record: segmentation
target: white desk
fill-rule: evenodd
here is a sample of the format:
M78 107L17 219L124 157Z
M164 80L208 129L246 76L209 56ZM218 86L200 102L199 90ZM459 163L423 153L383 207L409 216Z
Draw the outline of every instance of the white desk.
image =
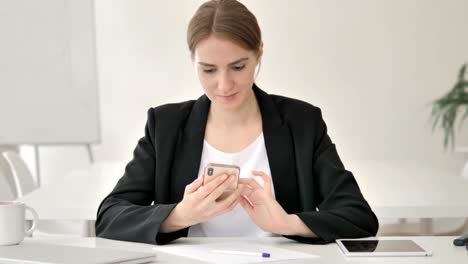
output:
M458 171L448 171L438 168L429 168L408 164L404 165L362 161L349 163L349 168L354 174L365 197L368 201L379 219L388 218L422 218L428 220L432 218L468 218L468 180L463 178ZM78 171L65 176L52 184L46 185L20 199L36 209L41 219L64 220L62 219L92 221L96 219L97 208L102 200L112 189L123 173L124 164L113 165L109 164L100 164L88 170ZM428 226L424 227L426 235L431 233L431 221L424 221Z
M376 263L380 264L389 263L393 264L406 263L438 263L442 264L451 263L468 263L468 253L464 247L455 247L452 243L454 237L409 237L419 243L428 250L433 251L433 256L429 257L376 257L368 258L344 257L336 244L334 243L326 245L311 245L303 244L279 237L273 238L260 238L256 239L236 238L185 238L177 240L170 245L198 244L217 243L226 242L259 243L274 247L297 251L320 256L320 258L304 260L288 261L285 263L331 263L335 264L346 263ZM147 252L156 252L152 250L155 245L125 242L98 238L76 238L46 239L28 238L22 243L44 243L79 246L95 248L105 248L118 249ZM157 252L157 263L200 263L199 261L183 257ZM394 239L402 239L396 236Z
M370 161L355 161L349 163L349 168L354 174L360 186L361 190L379 218L463 218L468 217L468 179L463 178L461 169L448 170L436 167L429 167L426 163L425 165L406 163L408 164Z

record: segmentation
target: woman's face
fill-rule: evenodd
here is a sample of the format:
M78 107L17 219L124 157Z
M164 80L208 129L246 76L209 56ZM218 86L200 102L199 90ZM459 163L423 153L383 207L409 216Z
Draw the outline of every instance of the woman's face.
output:
M211 103L217 107L227 110L237 110L253 96L252 86L254 81L255 68L260 58L254 51L247 50L231 41L217 36L212 35L197 44L194 54L194 61L198 77L206 95L211 101Z

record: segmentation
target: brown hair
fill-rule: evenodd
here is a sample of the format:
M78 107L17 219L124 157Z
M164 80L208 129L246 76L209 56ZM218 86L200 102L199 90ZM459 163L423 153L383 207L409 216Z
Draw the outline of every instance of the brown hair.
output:
M196 46L199 42L213 34L224 37L232 41L246 49L253 51L258 54L262 46L261 31L256 18L243 4L235 0L210 0L200 6L190 21L187 32L187 43L193 59Z

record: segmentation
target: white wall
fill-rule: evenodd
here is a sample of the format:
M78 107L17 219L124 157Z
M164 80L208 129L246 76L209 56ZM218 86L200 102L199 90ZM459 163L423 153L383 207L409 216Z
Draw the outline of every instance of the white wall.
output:
M245 4L256 14L263 32L265 49L262 67L257 83L265 91L303 99L322 108L330 133L345 163L357 159L411 161L451 168L462 167L465 158L459 153L443 152L441 132L431 134L429 103L449 90L454 82L460 65L468 59L467 15L468 1L404 0L383 1L367 0L288 0L244 0ZM103 143L93 148L98 161L111 160L129 160L138 139L142 136L148 107L196 98L203 93L192 67L185 41L187 23L198 5L204 1L164 1L96 0L97 47ZM48 182L72 169L88 166L84 147L41 147L41 158L43 182ZM468 144L467 125L459 135L459 144Z

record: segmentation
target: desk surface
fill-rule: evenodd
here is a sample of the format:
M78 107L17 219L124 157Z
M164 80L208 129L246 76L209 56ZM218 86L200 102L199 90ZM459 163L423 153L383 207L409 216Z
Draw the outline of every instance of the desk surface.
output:
M462 178L461 171L449 171L438 168L422 167L415 164L394 164L364 161L366 162L351 162L349 168L354 174L364 195L379 218L439 218L450 217L457 218L468 217L468 179ZM101 201L112 189L123 173L124 163L116 164L99 164L87 170L77 171L70 174L25 196L21 200L36 209L41 219L95 220L98 206Z
M345 257L335 243L324 245L309 245L300 243L280 237L272 238L183 238L176 241L170 245L202 244L228 242L259 243L266 245L321 256L317 259L307 260L307 263L379 263L379 264L388 263L396 264L403 263L444 263L468 263L468 253L464 247L455 247L452 243L454 237L394 237L390 239L413 239L418 242L428 250L433 251L433 256L429 257L373 257L369 258ZM147 252L155 252L152 248L157 246L148 244L134 243L97 238L28 238L22 243L46 243L79 246L97 248L108 248ZM155 251L157 255L157 263L201 263L196 260ZM304 259L303 260L289 261L286 263L304 263Z

